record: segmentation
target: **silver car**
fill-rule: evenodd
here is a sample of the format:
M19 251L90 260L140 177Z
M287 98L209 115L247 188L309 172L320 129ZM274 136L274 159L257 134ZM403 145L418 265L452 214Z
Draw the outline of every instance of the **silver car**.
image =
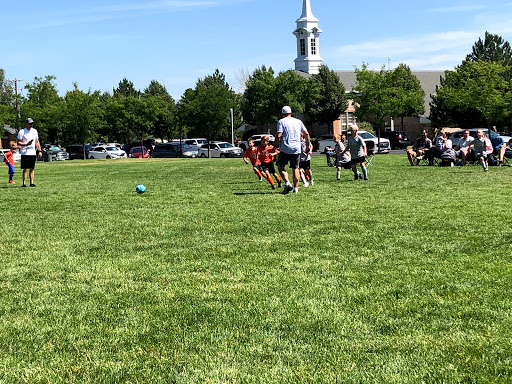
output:
M198 153L198 157L204 158L208 157L208 147L210 152L210 157L242 157L244 152L241 148L234 146L227 142L209 142L211 143L202 145Z

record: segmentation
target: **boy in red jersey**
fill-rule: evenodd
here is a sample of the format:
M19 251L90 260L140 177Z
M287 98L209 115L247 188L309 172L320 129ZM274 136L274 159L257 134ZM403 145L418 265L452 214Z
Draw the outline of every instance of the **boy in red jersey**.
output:
M271 185L272 189L277 189L272 179L271 175L273 175L280 188L281 186L281 179L276 173L273 161L275 156L279 151L275 149L273 145L269 144L269 137L264 135L261 139L261 143L256 150L258 155L258 159L261 165L262 173Z
M248 147L245 152L244 155L243 159L246 164L248 164L250 160L253 167L253 169L255 173L259 178L259 182L261 182L264 176L266 178L261 172L260 161L259 161L257 152L255 147L254 146L254 142L251 138L248 141Z
M15 184L14 179L13 181L13 176L15 172L14 163L14 152L16 148L13 143L10 145L10 149L9 151L4 153L4 161L8 167L9 181L10 184Z

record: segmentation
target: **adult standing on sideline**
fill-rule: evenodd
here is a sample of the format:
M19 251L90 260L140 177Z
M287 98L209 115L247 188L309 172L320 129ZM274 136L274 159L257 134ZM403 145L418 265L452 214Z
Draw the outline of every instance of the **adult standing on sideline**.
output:
M38 133L36 129L33 128L34 120L31 118L26 118L26 127L19 131L17 143L20 147L21 157L21 167L23 171L22 176L22 187L26 187L26 175L28 169L29 171L30 187L35 187L34 180L34 170L37 157L41 157L42 156Z
M351 157L351 164L352 170L354 174L354 180L364 178L364 180L368 180L367 169L365 165L365 159L367 155L367 148L365 143L362 137L358 135L358 125L353 125L350 130L351 136L348 137L348 145ZM357 164L359 164L363 173L361 177L361 174L357 170Z
M300 177L300 172L299 168L301 149L301 132L306 140L306 153L310 153L311 149L310 142L310 135L302 121L291 116L292 111L289 106L284 106L282 109L283 118L279 120L277 127L277 135L275 143L275 147L280 149L277 161L278 169L285 183L282 194L287 194L291 191L297 194ZM292 170L293 181L293 185L290 183L288 174L285 168L288 163Z

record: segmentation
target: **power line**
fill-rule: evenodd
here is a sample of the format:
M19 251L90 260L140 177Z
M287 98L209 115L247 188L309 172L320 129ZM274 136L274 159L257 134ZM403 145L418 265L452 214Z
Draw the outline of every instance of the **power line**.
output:
M6 81L13 82L14 82L15 86L15 108L17 115L17 116L18 121L21 117L20 113L20 109L18 101L18 82L20 82L24 81L23 79L19 79L15 78L16 79L8 80Z

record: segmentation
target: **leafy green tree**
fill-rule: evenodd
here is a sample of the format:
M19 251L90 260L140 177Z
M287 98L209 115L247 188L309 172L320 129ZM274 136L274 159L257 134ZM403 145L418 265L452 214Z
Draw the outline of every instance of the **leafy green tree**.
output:
M446 77L449 81L444 81L436 91L435 103L440 103L450 110L469 111L477 111L485 121L487 126L499 125L504 121L509 118L512 112L512 83L506 79L506 74L511 68L504 66L500 63L489 61L468 61L456 68L455 71L446 71Z
M424 102L425 96L425 92L421 86L420 82L407 65L401 64L392 71L387 73L389 90L388 96L389 109L388 114L393 117L400 117L402 130L404 117L415 117L425 112Z
M244 121L249 124L254 125L260 124L267 127L267 132L269 124L275 123L277 114L276 111L276 102L274 101L276 92L276 81L272 67L267 68L263 65L261 68L257 68L248 79L242 101L242 113Z
M96 140L96 129L101 128L104 124L104 105L101 99L101 95L99 91L91 92L91 89L86 93L78 89L77 83L73 83L74 88L72 91L68 91L64 97L64 103L61 115L62 129L62 140L64 145L76 143L83 143Z
M117 88L113 90L113 96L116 97L138 97L140 94L140 92L134 88L134 84L130 81L125 78L119 82L119 83Z
M512 78L512 51L509 43L499 36L486 32L484 40L480 39L472 46L472 51L460 65L456 67L454 71L446 71L444 78L441 78L440 85L432 97L430 118L434 126L455 125L464 128L487 125L490 119L482 113L482 108L478 108L472 103L457 101L463 99L452 99L448 94L455 95L455 89L465 87L469 79L464 79L463 74L468 75L472 73L473 78L470 82L474 83L479 75L482 79L490 74L491 69L484 70L485 64L474 66L473 62L492 63L505 67L500 76L509 83ZM512 118L510 114L504 113L501 121L496 121L492 124L501 125L512 125ZM489 93L487 86L481 89L474 89L478 94L485 95ZM488 74L483 73L477 74L480 69ZM501 104L494 99L494 105ZM460 89L460 93L465 93L464 89ZM441 91L446 87L448 91ZM507 102L502 100L502 104Z
M44 78L36 77L33 83L25 85L25 88L28 92L26 100L22 105L21 112L22 118L32 117L35 121L35 125L41 138L41 142L55 143L59 140L62 127L60 116L63 105L63 99L58 94L54 76L47 76Z
M286 105L290 106L294 113L303 113L307 111L307 106L311 105L316 93L308 80L292 70L287 70L289 71L280 72L276 78L276 82L274 102L274 108L276 119L280 116L281 108Z
M152 131L153 134L162 139L172 139L177 133L177 109L175 101L164 86L153 79L144 91L144 96L147 98L152 98L157 111L156 112L156 121Z
M195 89L187 89L180 100L180 114L183 124L187 125L191 130L195 134L206 137L209 141L226 133L228 125L230 127L230 109L235 107L236 103L235 93L231 89L225 80L225 76L216 69L215 73L197 81Z
M472 52L466 56L466 61L485 61L499 63L505 66L509 66L512 65L512 51L509 42L505 41L501 36L489 33L486 30L484 40L480 39L472 46Z
M7 125L16 126L15 96L13 93L12 88L7 82L5 78L5 71L0 67L0 126Z
M106 117L107 122L110 128L110 137L108 138L123 142L129 142L135 140L143 140L149 136L157 120L157 108L153 98L143 96L139 97L127 96L129 97L112 98L107 106Z
M354 94L354 100L356 103L356 117L361 121L373 115L375 123L379 128L383 126L385 122L384 118L392 113L392 107L389 99L390 95L389 78L388 73L383 66L379 72L369 70L366 64L363 64L361 69L355 68L357 83L353 90Z
M313 98L312 103L308 109L308 113L313 120L323 124L327 124L331 133L333 132L333 122L338 119L343 112L348 108L348 102L344 87L336 73L330 70L326 65L322 65L318 74L313 75L310 80L310 84L313 89Z

